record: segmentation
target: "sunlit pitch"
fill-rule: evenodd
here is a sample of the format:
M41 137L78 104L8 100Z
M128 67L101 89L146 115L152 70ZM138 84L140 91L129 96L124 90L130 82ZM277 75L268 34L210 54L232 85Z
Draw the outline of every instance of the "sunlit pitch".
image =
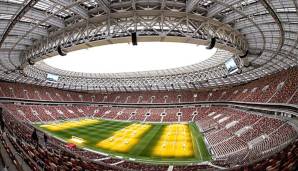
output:
M142 135L146 133L151 127L151 125L149 124L133 124L113 133L113 136L99 142L96 146L101 148L117 152L128 152L134 146L138 143Z
M94 119L84 119L80 120L69 121L58 123L54 123L50 124L42 125L39 127L45 128L51 131L59 131L71 128L80 127L89 125L101 122L101 121Z
M166 157L188 157L193 156L193 149L192 140L190 132L188 125L184 124L174 124L170 125L167 125L164 129L160 138L157 143L153 148L152 154L153 156Z

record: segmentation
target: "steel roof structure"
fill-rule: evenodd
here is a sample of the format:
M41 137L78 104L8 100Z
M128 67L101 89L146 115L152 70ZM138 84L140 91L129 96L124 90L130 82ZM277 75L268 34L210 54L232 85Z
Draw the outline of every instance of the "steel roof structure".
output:
M296 65L298 64L298 2L294 0L149 0L16 0L0 0L0 79L10 81L27 83L73 90L110 91L126 91L196 89L217 87L248 82ZM115 43L130 42L130 35L134 32L138 33L138 41L151 41L180 42L207 45L210 37L216 37L216 47L219 49L215 55L206 61L193 65L174 69L155 71L128 73L100 74L77 73L55 69L43 63L42 59L57 55L58 46L62 47L66 52L85 48ZM232 56L236 59L237 63L242 71L229 76L223 62ZM59 75L59 80L55 82L50 82L45 78L48 73ZM248 52L245 58L239 58Z

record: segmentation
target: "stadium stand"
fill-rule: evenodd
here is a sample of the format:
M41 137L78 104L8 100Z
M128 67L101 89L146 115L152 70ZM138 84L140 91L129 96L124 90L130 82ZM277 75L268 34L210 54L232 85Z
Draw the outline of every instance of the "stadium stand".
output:
M51 107L40 105L20 105L6 104L1 106L7 111L5 119L12 129L17 131L13 135L26 139L30 138L30 134L21 132L27 129L23 124L11 124L15 121L11 117L12 115L27 124L33 122L46 122L56 120L58 114L52 114L61 109L63 118L94 117L95 110L102 111L111 111L107 114L102 115L102 118L124 120L130 120L161 122L178 122L177 112L180 111L188 117L182 117L181 121L189 121L194 120L204 135L209 149L214 156L215 161L226 161L224 164L234 166L238 164L248 163L260 158L265 155L274 154L279 147L286 144L291 143L291 140L295 139L297 135L296 131L288 122L275 117L270 117L257 113L244 111L237 109L222 107L185 108L181 109L175 108L166 109L142 108L141 109L133 108L128 109L119 107L108 108L104 107L99 108L84 106L51 106ZM125 161L120 165L130 168L136 168L138 164ZM107 160L102 160L107 164L117 163L123 160L110 158ZM101 157L87 152L84 156L92 159ZM22 147L22 144L18 144L23 148L28 149L32 148L31 145ZM79 111L80 115L72 114L75 110ZM236 160L239 156L243 156L243 160ZM228 159L233 162L229 163L226 160ZM36 150L31 157L36 155ZM137 111L135 115L130 114ZM198 115L193 115L196 111ZM145 113L150 113L149 117ZM165 111L166 115L162 115ZM79 154L85 153L81 151Z
M9 171L183 171L215 171L220 170L243 171L298 171L298 0L292 0L138 0L0 0L0 170Z
M11 98L35 100L54 101L60 101L64 102L68 101L108 103L117 103L121 104L130 103L140 103L144 104L149 103L161 104L166 103L174 103L206 101L226 101L224 100L235 101L257 102L266 103L280 103L297 104L297 96L298 68L296 67L285 71L281 74L287 76L280 81L279 74L275 74L252 82L244 85L227 89L204 92L200 92L186 91L182 93L178 92L169 92L171 91L157 93L153 92L125 93L103 94L95 94L71 92L49 88L41 88L37 86L33 86L24 84L16 84L1 82L0 86L3 97Z

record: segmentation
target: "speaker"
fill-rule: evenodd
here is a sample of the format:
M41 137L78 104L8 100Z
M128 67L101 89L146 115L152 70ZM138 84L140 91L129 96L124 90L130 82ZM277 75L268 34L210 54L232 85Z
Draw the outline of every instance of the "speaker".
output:
M27 61L29 65L34 65L35 64L33 60L29 58Z
M132 32L131 35L132 44L135 46L137 45L137 36L136 32Z
M246 64L244 64L244 68L245 66L246 68L251 66L251 63L249 62Z
M211 37L213 38L208 39L209 44L208 45L206 48L207 49L213 49L213 47L214 47L216 42L216 38L215 37Z
M3 121L3 110L4 109L0 108L0 121Z
M62 56L66 56L67 55L64 51L63 53L62 49L60 45L57 47L58 54Z
M1 107L0 110L0 124L2 132L4 129L4 124L3 115L3 111Z
M248 54L248 50L247 50L244 55L238 57L242 58L245 58Z

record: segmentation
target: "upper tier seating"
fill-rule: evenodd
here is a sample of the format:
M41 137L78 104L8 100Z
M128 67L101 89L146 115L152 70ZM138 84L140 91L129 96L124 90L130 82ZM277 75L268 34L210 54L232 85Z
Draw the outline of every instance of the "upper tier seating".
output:
M10 83L0 82L0 96L3 97L40 100L51 101L70 101L89 102L122 103L139 103L143 104L148 103L179 103L184 102L207 101L217 101L222 100L255 102L272 103L283 103L298 104L298 67L295 67L251 82L246 84L227 89L206 91L202 92L184 91L139 92L123 93L99 94L72 92L60 90L52 88L47 88L38 86L15 83Z

